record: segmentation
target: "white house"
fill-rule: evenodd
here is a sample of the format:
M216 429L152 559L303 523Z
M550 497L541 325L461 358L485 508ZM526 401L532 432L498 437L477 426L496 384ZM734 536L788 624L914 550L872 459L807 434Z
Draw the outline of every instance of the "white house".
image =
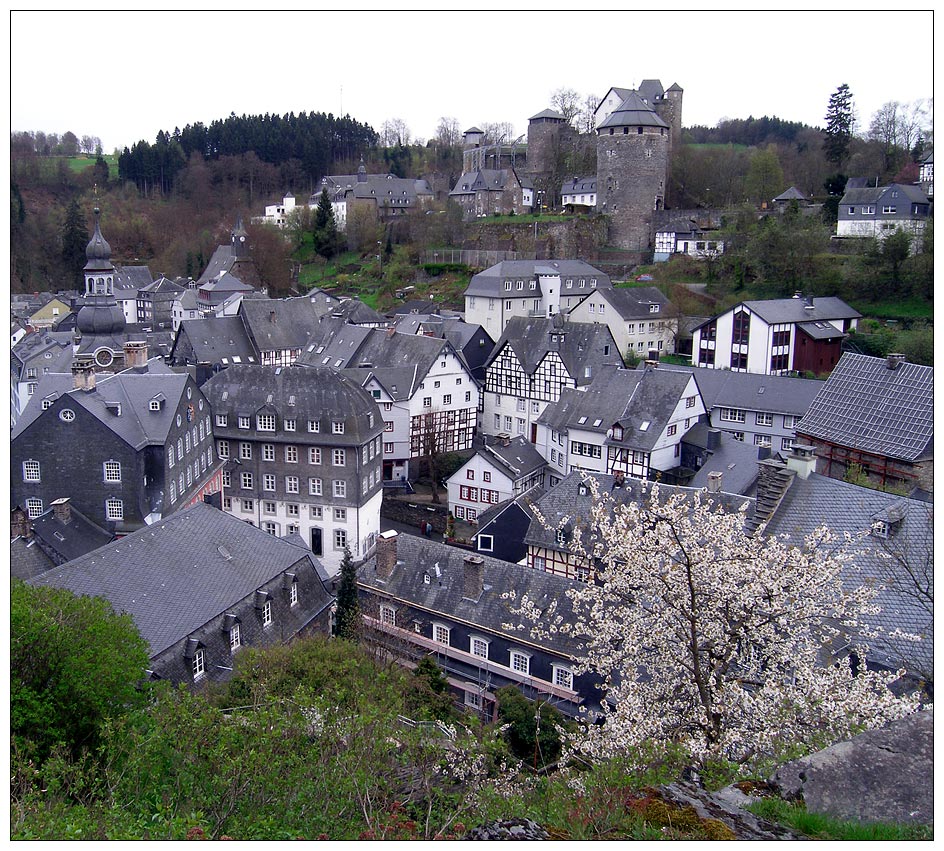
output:
M638 358L645 359L650 351L666 354L674 353L680 315L665 295L657 287L632 287L599 289L577 300L567 313L571 322L604 324L608 327L621 353L627 356L631 352Z
M202 314L197 304L197 293L195 288L188 288L183 291L175 300L172 307L172 315L173 329L175 334L183 321L202 318Z
M798 292L793 298L745 301L693 328L693 364L710 368L766 374L778 374L811 372L817 375L828 373L840 358L842 340L850 330L855 328L861 315L838 297L805 297Z
M837 226L837 237L870 238L882 239L896 231L903 231L916 238L923 234L930 212L930 202L920 186L912 185L893 184L882 187L870 187L848 186L840 202Z
M543 473L546 466L545 460L532 444L521 436L511 438L505 434L492 438L486 438L481 448L447 480L448 499L449 509L457 519L476 522L480 514L492 506L522 495L543 484Z
M291 192L287 192L283 197L282 201L265 206L265 213L263 217L253 217L253 223L268 224L274 225L280 228L286 227L289 215L296 209L296 202L295 197ZM311 204L307 205L311 208Z
M650 367L629 370L604 365L586 391L565 390L555 404L549 406L538 421L536 447L549 462L548 483L551 488L571 471L580 470L602 473L620 473L637 478L652 478L655 473L680 466L682 436L707 413L694 375Z
M588 211L596 207L597 197L595 176L588 177L575 177L564 182L561 188L562 206L574 208L576 210Z

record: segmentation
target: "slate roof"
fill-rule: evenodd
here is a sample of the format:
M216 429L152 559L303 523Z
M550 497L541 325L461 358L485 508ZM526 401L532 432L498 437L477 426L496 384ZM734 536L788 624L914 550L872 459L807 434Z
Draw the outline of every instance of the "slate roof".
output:
M514 317L509 320L485 367L490 367L500 355L506 343L514 351L525 374L532 375L549 351L556 351L578 386L588 385L599 368L605 364L621 365L622 361L613 337L606 325L593 323L568 322L559 314L551 319ZM603 354L605 344L610 346L610 355ZM585 375L585 367L590 367L592 373L589 377ZM551 335L557 335L559 343L552 342Z
M631 92L627 98L602 122L597 127L598 132L607 128L629 126L652 126L664 128L670 127L643 99L637 92Z
M45 572L56 566L55 562L48 554L44 552L35 539L28 539L18 536L11 540L10 561L11 577L24 580L28 580Z
M54 392L60 396L67 395L72 405L84 408L127 444L138 450L148 445L164 446L188 379L186 374L165 371L162 363L156 371L137 372L128 370L115 374L97 374L94 391L74 390L72 375L50 374L42 378L33 397L12 431L11 439L16 438L43 414L41 400ZM157 394L163 394L167 401L159 411L149 411L149 403ZM116 403L120 405L121 415L117 417L112 411Z
M542 498L546 491L544 487L540 486L516 497L505 500L479 513L477 519L477 529L472 538L477 538L480 533L486 530L487 526L512 506L516 506L533 518L532 504Z
M716 407L734 408L799 416L804 415L823 386L823 381L790 377L737 372L672 364L660 364L658 369L664 371L684 371L694 375L706 407L709 411Z
M235 275L223 269L219 274L214 275L203 281L198 288L199 292L217 296L224 293L247 293L255 290L251 285L242 281ZM220 246L218 250L231 249L227 246Z
M181 357L188 346L192 350L194 362L215 364L248 363L256 363L256 354L251 340L239 315L188 320L180 324L172 351L172 357Z
M134 265L132 266L115 266L114 273L114 284L113 288L117 297L119 290L132 289L132 290L141 288L151 283L154 279L147 265Z
M801 297L766 300L751 300L740 302L768 324L784 324L807 323L844 319L861 318L861 314L837 297L814 297L812 308L807 308L807 300ZM735 305L727 313L732 311L739 305ZM708 323L709 319L697 327Z
M40 365L50 365L58 362L58 358L64 354L68 356L70 363L72 352L72 332L41 331L28 334L17 343L11 350L11 367L25 366L35 359L39 359L37 365L39 374L43 373ZM43 358L46 352L52 354L51 358Z
M138 293L159 294L172 294L177 295L183 292L185 288L173 281L163 276L149 284L138 288Z
M386 392L393 401L407 401L412 397L426 373L420 373L417 367L393 368L382 367L368 369L364 368L352 368L340 370L341 374L363 387L367 385L371 379L375 380Z
M542 295L540 279L535 290L505 291L503 284L505 280L515 280L519 279L532 280L538 275L560 275L561 279L572 278L585 278L589 284L591 278L597 278L597 288L612 287L609 275L580 260L548 259L550 260L510 260L502 261L472 276L464 296L486 296L508 298L533 298L537 295Z
M468 194L484 190L499 191L518 182L517 177L513 169L479 169L462 174L457 181L455 187L449 192L450 196Z
M904 195L910 202L925 205L930 204L927 196L919 186L910 184L893 184L877 187L851 187L847 184L846 190L840 202L840 206L845 205L868 203L875 203L882 199L888 192L897 191ZM910 209L903 209L898 211L898 217L910 215Z
M662 319L667 308L671 306L670 300L656 287L613 287L600 290L600 296L610 304L621 318L626 320L651 319ZM650 314L649 308L651 304L660 304L660 310L658 314ZM594 293L590 292L587 297Z
M716 472L722 473L722 490L728 493L749 495L753 492L759 475L758 460L758 447L737 440L729 433L720 431L718 445L710 451L704 465L698 469L694 477L686 484L690 488L708 488L709 473ZM681 442L704 449L707 447L709 426L707 422L700 421L685 433Z
M809 198L795 186L792 186L773 199L774 202L785 202L793 200L804 201L809 201Z
M322 188L326 188L332 201L341 201L349 194L356 198L375 199L380 205L394 197L407 200L405 206L414 206L419 197L433 194L425 179L401 178L389 173L383 174L368 174L364 171L358 174L348 175L329 175L322 178ZM312 201L316 201L322 190L312 195Z
M310 555L304 555L299 548L206 504L199 503L33 579L31 584L65 588L79 595L98 596L108 599L117 611L131 614L142 637L148 642L152 657L184 638L302 560L309 559L324 581L327 577L319 562ZM331 599L325 590L325 604Z
M575 177L564 182L561 187L561 194L588 193L596 192L596 183L597 179L595 175L586 177Z
M851 570L843 577L848 590L863 584L888 587L880 591L876 601L883 608L880 613L868 616L866 620L889 631L899 628L907 632L927 635L927 641L908 645L906 650L930 670L933 663L933 619L928 610L917 602L913 593L914 584L909 582L901 566L881 558L876 554L885 550L903 555L914 570L926 566L930 571L933 557L933 508L922 502L847 483L843 481L813 473L805 480L795 476L767 527L768 534L785 534L795 543L821 525L825 525L838 535L848 531L855 536L870 529L874 521L887 516L889 509L903 517L899 531L886 540L870 535L852 545L856 570ZM874 652L896 667L900 663L902 648L888 637L872 641Z
M114 538L112 534L95 523L73 506L69 506L69 521L64 523L57 517L54 506L50 506L45 512L31 521L34 537L40 540L46 550L56 552L60 557L60 562L72 560L106 544Z
M305 347L318 333L319 313L308 296L285 299L244 299L240 304L237 315L243 322L257 351L300 349Z
M530 121L545 118L550 118L559 119L566 122L565 116L553 109L547 108L527 119Z
M373 398L354 382L335 371L326 369L248 365L234 365L214 375L201 388L209 401L214 414L223 414L251 416L264 408L283 417L293 417L299 420L320 419L325 415L345 421L345 432L339 435L322 431L318 441L325 443L363 443L380 432L384 426ZM372 413L373 425L367 423Z
M546 460L537 450L533 444L522 436L518 435L510 440L506 446L503 441L493 437L486 437L484 446L477 453L489 461L498 465L513 481L522 478L546 465Z
M389 579L379 580L375 571L375 559L368 560L358 570L358 583L363 587L386 593L435 613L440 612L503 635L516 642L529 643L528 633L504 628L504 624L516 620L510 611L516 603L501 596L513 590L519 598L526 594L540 609L557 602L558 612L566 619L573 619L572 605L566 594L574 582L564 577L510 563L479 553L474 554L483 559L483 594L475 601L463 597L463 581L464 559L470 552L409 534L399 534L397 538L397 563ZM557 633L553 638L541 641L542 648L576 656L579 641ZM424 572L430 575L430 584L423 583Z
M562 528L565 532L567 542L563 549L567 549L575 528L584 528L589 517L593 502L592 493L589 488L582 488L586 478L591 477L597 481L600 494L609 493L618 505L640 500L650 494L653 483L626 477L621 487L614 487L614 477L610 475L574 471L568 475L557 485L535 502L535 507L550 528L546 528L543 522L536 519L531 523L525 540L527 544L548 549L562 549L557 542L556 530ZM723 492L709 496L729 511L735 511L747 503L749 517L754 500L740 495ZM690 494L701 493L700 489L659 484L662 499L677 492Z
M931 457L933 450L933 368L905 362L891 370L886 359L851 353L844 353L797 427L797 433L891 458L913 461Z
M661 436L691 379L690 375L658 369L619 369L608 365L602 366L586 390L564 389L558 402L549 404L537 422L559 432L577 429L604 434L616 423L624 428L624 436L620 442L608 437L605 442L640 451L651 450Z

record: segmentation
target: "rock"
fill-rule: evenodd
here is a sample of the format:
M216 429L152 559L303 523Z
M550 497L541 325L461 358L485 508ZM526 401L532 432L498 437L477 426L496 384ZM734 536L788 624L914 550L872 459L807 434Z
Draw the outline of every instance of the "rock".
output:
M470 830L463 836L463 840L482 840L486 841L507 840L515 841L536 840L547 840L550 836L541 826L529 819L512 819L501 821L495 821Z
M750 797L732 786L713 793L691 783L679 782L660 788L659 792L663 800L678 807L691 807L701 819L723 824L732 835L725 837L740 840L798 840L805 838L786 828L763 819L744 809L744 805L751 801ZM720 834L715 838L726 838Z
M786 764L774 773L770 781L786 800L803 799L808 811L826 815L846 821L933 824L933 711L922 711L890 723L883 728L871 730L812 755Z

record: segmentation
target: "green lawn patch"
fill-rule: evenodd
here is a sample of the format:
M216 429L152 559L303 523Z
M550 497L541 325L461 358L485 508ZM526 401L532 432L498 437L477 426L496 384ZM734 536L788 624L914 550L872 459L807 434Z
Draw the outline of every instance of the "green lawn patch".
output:
M767 798L747 806L749 810L762 817L785 826L814 839L840 841L887 841L932 840L933 828L929 826L887 823L864 823L840 821L824 815L806 812L805 808L775 798Z

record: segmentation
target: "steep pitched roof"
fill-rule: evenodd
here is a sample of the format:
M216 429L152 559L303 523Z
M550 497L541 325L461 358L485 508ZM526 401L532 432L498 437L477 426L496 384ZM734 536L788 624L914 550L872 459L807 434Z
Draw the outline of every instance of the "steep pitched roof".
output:
M527 475L545 466L547 462L534 446L522 436L518 435L510 440L506 445L502 440L486 437L484 446L476 453L491 462L496 464L514 481Z
M576 429L604 434L617 423L623 428L623 438L618 441L608 437L606 442L641 451L651 450L661 435L691 380L691 375L657 369L619 369L612 366L602 366L590 385L584 391L564 389L558 402L549 404L537 422L559 432Z
M792 200L805 201L809 200L806 195L794 186L792 186L773 199L774 202L782 201L784 202Z
M656 287L613 287L600 290L599 295L616 310L617 314L623 319L662 318L665 309L672 304L667 297ZM649 307L654 304L659 305L659 314L652 314ZM591 291L585 298L595 294ZM586 299L581 299L577 306L582 303Z
M523 371L530 376L550 352L556 352L579 387L589 383L603 364L622 365L622 359L611 333L605 324L568 322L559 314L554 317L545 319L521 317L512 317L508 322L485 367L490 367L500 355L506 344L515 352ZM605 346L609 346L609 354L604 354Z
M598 131L611 127L634 126L652 126L664 128L670 127L637 92L631 92L619 107L615 110L602 122L598 126Z
M256 353L243 321L237 316L227 316L188 320L180 324L172 352L174 357L188 347L193 351L194 362L211 364L252 363L256 362Z
M300 349L306 346L318 332L319 315L308 297L298 297L287 299L243 299L237 313L254 343L257 351Z
M899 519L897 527L886 540L871 534L854 541L850 547L854 555L851 567L843 572L844 585L850 590L864 584L880 589L876 601L882 611L865 616L866 623L880 626L886 633L871 641L873 655L896 668L902 661L902 646L887 634L895 629L926 636L920 643L907 643L905 655L913 657L930 670L933 663L933 624L930 599L921 600L914 581L907 574L902 561L919 574L927 570L927 580L932 580L933 546L933 507L924 503L813 473L805 480L796 475L767 526L767 534L783 534L796 544L822 524L839 536L848 531L855 537L867 532L877 520ZM893 558L884 558L881 553L891 554Z
M142 637L148 642L153 657L253 593L258 588L301 562L309 562L324 580L327 575L312 555L303 555L299 548L202 502L34 578L32 584L65 588L79 595L98 596L108 599L117 611L131 614ZM331 597L324 591L325 604Z
M531 121L538 119L549 118L558 119L562 121L566 121L565 116L558 112L549 108L547 108L530 117L528 120Z
M797 427L797 433L892 458L914 461L930 457L933 450L933 368L905 362L894 368L889 368L889 360L852 353L844 353Z
M473 276L464 296L477 296L534 298L536 294L543 295L539 277L535 291L526 289L519 291L515 289L506 292L503 285L504 281L521 279L532 280L541 275L560 276L561 279L586 279L588 286L591 279L597 279L596 288L612 287L611 279L607 274L580 260L558 259L546 260L508 260L502 261Z
M748 308L768 324L786 324L824 322L831 320L861 318L861 314L838 297L817 297L812 299L812 306L805 297L794 297L768 300L747 300L740 303ZM695 327L700 327L718 317L714 317ZM735 305L727 313L740 305Z

